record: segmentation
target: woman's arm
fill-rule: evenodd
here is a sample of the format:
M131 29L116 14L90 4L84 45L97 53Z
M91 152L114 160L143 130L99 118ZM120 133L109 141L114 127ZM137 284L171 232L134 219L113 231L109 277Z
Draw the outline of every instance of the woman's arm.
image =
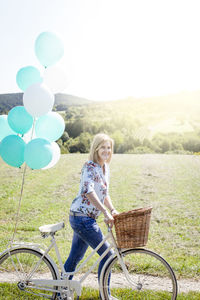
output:
M111 215L115 215L118 214L117 210L115 209L112 203L110 196L106 196L105 200L104 201L105 206L110 210Z
M98 197L94 191L86 194L87 197L95 207L101 211L104 215L105 219L104 218L105 223L110 225L112 227L114 223L114 220L111 214L107 211L105 207L100 201ZM105 205L109 208L106 204L105 202Z

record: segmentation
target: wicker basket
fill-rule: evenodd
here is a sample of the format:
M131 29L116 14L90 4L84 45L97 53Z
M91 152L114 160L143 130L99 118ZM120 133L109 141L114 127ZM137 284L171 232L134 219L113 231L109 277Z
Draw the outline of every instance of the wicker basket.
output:
M114 216L114 222L118 247L121 248L126 248L141 247L146 245L148 240L149 227L150 223L151 212L152 208L139 208L141 209L137 209L122 213L118 214L119 215Z

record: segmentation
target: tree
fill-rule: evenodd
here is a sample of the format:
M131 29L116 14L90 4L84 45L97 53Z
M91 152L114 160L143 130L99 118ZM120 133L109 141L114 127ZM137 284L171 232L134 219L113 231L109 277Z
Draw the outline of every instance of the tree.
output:
M62 136L61 135L62 144L64 145L65 142L68 141L69 137L68 133L65 131L64 132Z
M114 141L114 149L116 153L121 153L121 145L123 145L124 141L124 136L120 130L116 130L111 136Z
M159 146L161 150L162 153L164 153L170 150L170 142L166 139L162 141Z
M183 144L184 150L194 152L199 152L200 150L200 138L198 137L189 137Z
M78 119L73 122L67 123L65 128L68 133L70 137L76 138L77 137L83 132L84 132L84 124L85 124L83 119Z

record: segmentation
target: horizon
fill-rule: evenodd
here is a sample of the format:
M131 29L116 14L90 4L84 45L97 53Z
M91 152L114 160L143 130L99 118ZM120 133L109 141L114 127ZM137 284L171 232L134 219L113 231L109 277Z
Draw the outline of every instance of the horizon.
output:
M115 101L126 100L130 98L137 99L154 99L171 97L175 96L179 96L183 95L200 93L200 89L196 90L189 91L185 90L177 92L167 94L151 96L143 96L137 97L130 95L121 98L115 99L106 99L100 100L90 99L88 98L62 92L55 93L55 96L61 94L59 95L64 95L72 97L90 101L93 102L111 102ZM17 91L19 92L1 93L0 92L0 96L6 95L21 94L23 95L24 92L22 91Z

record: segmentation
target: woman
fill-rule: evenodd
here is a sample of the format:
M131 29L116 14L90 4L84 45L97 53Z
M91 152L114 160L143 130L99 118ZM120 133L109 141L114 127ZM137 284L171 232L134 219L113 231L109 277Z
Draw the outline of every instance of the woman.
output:
M74 271L77 265L84 255L89 245L94 249L104 238L103 234L96 221L101 212L104 214L104 222L112 227L114 223L113 216L118 213L115 209L110 198L108 190L109 184L109 168L108 164L110 163L113 151L113 140L105 134L96 134L92 143L90 151L89 160L84 165L82 169L79 193L72 203L70 211L70 216L69 218L71 226L74 231L72 244L70 253L68 258L64 265L65 271L70 272ZM110 250L108 253L100 262L98 270L98 278L99 280L101 270L105 262L112 253ZM101 248L97 251L100 256L108 247L109 245L106 241ZM110 299L115 299L117 298L110 297Z

